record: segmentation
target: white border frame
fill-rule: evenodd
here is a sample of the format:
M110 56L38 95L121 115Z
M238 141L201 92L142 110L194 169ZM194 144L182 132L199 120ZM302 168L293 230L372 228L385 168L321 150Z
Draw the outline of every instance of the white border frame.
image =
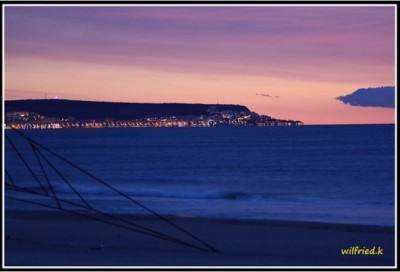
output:
M2 41L3 45L2 52L2 66L3 70L2 77L3 77L2 86L3 95L2 100L2 143L3 148L2 153L2 164L3 169L2 174L2 188L4 188L5 173L4 169L5 155L4 145L5 119L4 115L5 109L5 15L5 7L25 6L40 7L56 6L77 7L81 6L96 7L108 7L112 6L129 7L135 6L142 7L180 7L184 6L191 7L242 7L246 6L257 7L273 6L280 7L286 7L290 6L301 7L305 6L310 7L327 7L332 6L336 7L341 6L345 7L354 6L391 6L395 8L395 45L394 49L395 61L394 73L395 83L395 108L394 112L395 126L395 178L394 182L395 188L395 243L395 262L394 266L5 266L5 242L2 238L2 269L12 269L16 270L21 269L85 269L133 269L137 270L142 269L214 269L218 270L225 269L287 269L291 270L296 269L379 269L390 269L397 268L397 226L397 134L397 49L397 4L386 3L382 0L382 4L347 4L344 2L340 4L247 4L243 3L237 4L191 4L187 3L183 4L150 4L133 4L77 4L73 3L69 4L34 4L2 4ZM5 238L5 229L4 225L5 219L5 190L2 190L2 237Z

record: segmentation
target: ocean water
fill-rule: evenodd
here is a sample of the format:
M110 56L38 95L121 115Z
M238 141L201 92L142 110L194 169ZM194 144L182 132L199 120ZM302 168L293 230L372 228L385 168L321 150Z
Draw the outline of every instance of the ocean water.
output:
M251 220L275 219L393 226L395 210L395 125L333 125L327 126L180 128L65 129L57 130L23 130L24 134L78 165L87 171L160 214L193 217ZM92 206L104 211L123 214L149 214L146 210L128 201L103 184L85 175L43 149L42 153L72 186L72 189L55 170L39 155L41 167L30 146L14 131L7 129L6 133L47 191L52 195L51 186L57 197L83 204L82 200L75 194L74 189ZM5 166L7 171L5 181L30 190L41 192L40 186L6 139L5 144ZM6 190L6 195L54 205L54 200L37 195ZM37 206L6 198L6 209L42 209ZM50 181L50 187L46 182L46 175Z

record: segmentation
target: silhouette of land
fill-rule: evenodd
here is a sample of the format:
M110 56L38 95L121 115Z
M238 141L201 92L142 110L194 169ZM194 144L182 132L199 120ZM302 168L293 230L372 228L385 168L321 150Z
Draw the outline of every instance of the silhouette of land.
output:
M159 104L149 103L92 102L88 101L62 100L56 99L42 100L17 100L5 101L6 121L6 128L12 127L17 129L46 128L93 128L116 127L189 127L238 126L284 126L303 125L301 121L275 119L269 116L258 114L249 110L246 106L238 105L216 104L200 104L166 103Z
M10 112L15 111L34 112L40 115L57 118L66 118L73 117L78 120L86 120L91 119L100 120L104 119L127 120L146 118L169 116L174 116L209 115L213 112L209 110L214 107L221 111L228 111L249 113L250 111L247 107L240 105L201 104L169 103L133 103L111 102L100 102L56 99L40 99L36 100L13 100L5 101L5 111Z

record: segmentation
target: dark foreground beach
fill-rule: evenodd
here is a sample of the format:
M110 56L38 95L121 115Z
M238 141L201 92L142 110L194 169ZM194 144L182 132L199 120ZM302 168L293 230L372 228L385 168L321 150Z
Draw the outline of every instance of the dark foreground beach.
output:
M40 212L25 212L7 211L5 218L5 266L12 266L394 266L394 228L302 222L276 221L251 222L239 221L174 218L174 222L193 233L221 251L220 253L205 252L164 241L106 224L64 213ZM381 248L383 254L375 255L342 255L341 249L348 249L354 246L361 248ZM142 218L137 221L160 231L167 227L157 219Z

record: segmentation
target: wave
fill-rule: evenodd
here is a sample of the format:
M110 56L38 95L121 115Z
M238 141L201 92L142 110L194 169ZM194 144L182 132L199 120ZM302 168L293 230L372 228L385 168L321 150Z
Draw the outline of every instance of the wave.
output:
M227 191L210 190L198 191L187 191L168 189L144 189L127 188L123 189L117 189L121 192L132 197L146 197L167 198L190 199L226 199L235 200L244 199L251 200L262 199L280 195L281 194L267 193L259 193ZM77 192L78 192L84 196L115 196L119 194L109 188L78 186L74 186ZM75 194L71 188L67 186L54 186L53 189L56 194ZM40 187L29 188L29 189L37 192L42 191ZM52 190L48 187L45 187L47 191Z

